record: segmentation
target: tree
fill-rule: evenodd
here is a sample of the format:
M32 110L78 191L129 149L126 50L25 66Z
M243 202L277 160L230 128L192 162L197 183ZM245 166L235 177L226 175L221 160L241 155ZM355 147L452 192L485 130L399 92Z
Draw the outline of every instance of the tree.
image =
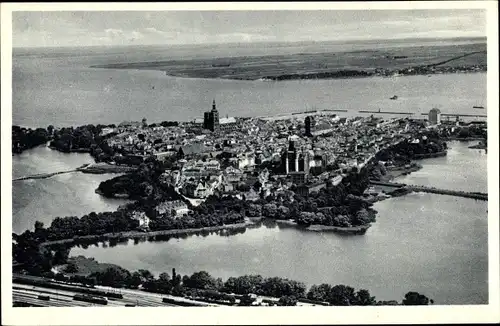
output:
M196 288L201 289L216 289L216 281L208 272L204 271L199 271L201 272L196 272L191 275L191 277L188 277L183 280L184 285L188 287Z
M293 296L281 296L278 302L279 307L280 306L296 306L297 302L297 299Z
M65 271L67 273L77 273L79 270L76 264L74 263L70 263L66 266Z
M35 232L38 230L40 230L44 228L44 223L39 221L36 221L34 226L35 230Z
M136 272L132 273L130 277L128 278L127 283L128 287L133 288L138 288L143 282L141 275L137 270Z
M311 287L307 294L307 298L311 300L320 301L327 301L329 294L331 290L331 286L328 284L322 284L320 285L315 285L311 286Z
M370 295L369 291L364 289L361 289L356 292L355 297L355 305L367 306L370 305L375 305L376 303L375 297Z
M420 294L416 292L411 291L405 294L405 298L403 300L403 305L429 305L430 301L429 298L424 295Z
M328 297L328 302L333 305L338 306L346 306L355 304L356 300L354 290L352 287L343 285L337 285L332 287Z

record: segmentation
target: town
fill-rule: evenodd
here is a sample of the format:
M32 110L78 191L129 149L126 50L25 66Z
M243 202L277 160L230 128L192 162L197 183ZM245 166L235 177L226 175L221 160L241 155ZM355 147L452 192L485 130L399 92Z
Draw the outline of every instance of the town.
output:
M431 109L425 118L340 117L333 111L310 111L288 115L252 118L220 117L215 99L202 118L187 122L166 121L150 124L144 119L139 122L124 122L118 125L90 125L73 128L40 128L33 130L13 128L13 146L20 151L50 141L50 148L64 152L89 152L97 162L93 164L87 164L76 170L59 172L109 173L113 172L123 174L100 183L95 192L107 197L129 198L134 201L113 212L91 213L80 218L74 217L55 218L47 229L37 221L34 232L28 231L16 236L13 251L15 272L86 283L99 275L82 278L68 270L54 273L52 266L66 266L69 262L67 254L71 246L108 240L113 242L148 236L159 239L199 232L214 232L237 233L264 219L271 219L279 223L312 231L329 231L363 235L375 220L377 212L371 207L374 202L413 191L425 191L487 200L487 194L457 192L423 187L412 187L390 182L396 176L410 173L421 168L414 160L447 155L447 140L482 140L475 148L487 148L487 122L443 119L439 109ZM203 294L202 297L215 295L218 299L200 299L200 292L180 298L168 299L169 303L196 305L201 301L231 304L235 300L224 294ZM311 304L324 304L324 298L308 295ZM154 288L146 291L175 294L169 280L168 291ZM297 305L285 297L280 298L280 305ZM21 285L33 282L16 274ZM130 275L117 287L129 287ZM34 178L51 177L57 173L30 176ZM46 281L36 285L54 287ZM262 304L262 298L247 301ZM276 297L269 304L279 304ZM309 299L302 298L302 305ZM102 285L114 285L98 281ZM73 300L87 300L79 297Z
M221 117L214 99L210 110L205 111L203 118L188 122L168 122L148 124L146 118L139 122L124 122L116 126L86 126L52 131L51 147L64 151L89 151L98 163L78 169L87 173L125 172L132 173L146 162L156 161L160 166L157 182L166 187L172 187L178 196L176 200L162 200L156 196L154 217L188 215L191 207L198 206L210 197L231 196L247 202L282 196L293 198L294 194L305 197L317 193L322 189L339 185L350 174L363 171L366 166L382 161L385 170L405 170L405 164L408 172L415 167L408 161L383 161L376 157L385 150L401 143L420 144L420 152L413 153L413 159L444 155L447 151L439 146L440 140L431 141L429 133L443 140L452 137L483 140L487 138L486 122L463 122L457 117L455 121L441 119L441 111L433 108L425 119L368 117L340 117L333 111L310 111L305 113L271 117L247 118ZM129 187L119 185L124 176L103 182L96 191L104 196L136 199L152 193L152 189L146 189L136 198ZM145 210L136 210L133 215L143 229L148 229L150 218Z

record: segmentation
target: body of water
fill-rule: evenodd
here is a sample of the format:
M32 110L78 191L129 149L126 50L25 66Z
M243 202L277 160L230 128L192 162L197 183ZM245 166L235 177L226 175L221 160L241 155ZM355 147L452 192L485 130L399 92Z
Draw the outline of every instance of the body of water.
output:
M120 199L107 199L95 193L95 190L102 181L112 178L116 174L85 174L78 172L63 174L44 179L13 181L12 185L13 209L12 220L13 232L21 233L28 229L33 229L35 221L42 221L47 227L55 217L74 216L80 217L91 212L115 211L118 206L128 201ZM84 164L94 162L90 154L74 153L63 153L44 147L37 147L12 157L13 163L13 178L42 173L69 170L76 168Z
M271 54L276 53L297 53L356 50L360 47L352 44L331 46L317 45L306 47L249 48L245 47L201 48L195 51L183 48L161 49L153 48L69 49L41 53L37 50L15 51L13 58L13 124L31 127L63 126L104 123L119 123L125 120L141 120L144 116L151 122L170 120L186 121L203 116L203 112L209 109L215 97L221 116L257 116L296 112L314 109L338 109L349 110L344 115L359 115L358 110L386 110L402 112L426 113L435 106L445 113L485 114L485 110L473 109L473 106L486 106L486 73L456 74L386 78L371 78L324 80L303 80L278 82L244 81L169 77L158 71L120 70L88 68L93 65L117 62L135 62L196 57L206 57ZM398 95L398 100L389 100L394 95Z
M442 304L486 303L488 297L487 274L487 202L432 194L412 194L378 203L374 206L379 212L376 222L364 236L343 236L331 233L308 232L266 224L232 236L193 236L161 242L140 242L136 245L92 246L87 249L74 248L70 254L95 257L99 261L117 264L131 270L143 268L158 274L176 268L182 275L204 270L219 278L249 274L287 277L310 284L345 284L370 290L379 300L402 299L405 293L412 290L423 293ZM118 123L124 120L140 120L145 116L150 122L166 120L189 120L201 116L215 97L221 115L242 116L272 115L313 109L347 109L346 115L358 115L357 110L388 110L419 113L436 106L444 113L486 114L484 110L472 110L473 105L486 106L486 73L382 78L273 82L241 81L175 78L153 71L91 69L90 65L118 62L131 62L190 57L203 57L271 54L275 52L323 52L331 49L314 44L314 48L295 47L264 49L234 47L166 50L153 48L87 49L58 49L46 54L37 50L15 51L13 58L13 124L34 127L81 125L91 123ZM13 231L18 233L32 227L37 219L49 225L56 216L81 216L92 211L113 210L126 201L105 199L94 192L100 182L114 176L71 173L45 179L13 182ZM434 185L446 188L482 191L486 190L486 155L481 151L469 149L463 144L453 143L448 157L422 161L424 169L398 180L402 182ZM93 161L88 154L63 154L41 147L13 156L13 177L71 169ZM360 49L358 45L348 44L342 50ZM399 100L388 100L396 94Z
M317 233L269 224L247 229L244 233L228 236L214 234L206 236L192 236L155 242L135 242L131 240L125 245L110 246L106 244L84 248L73 248L70 255L83 255L96 258L100 262L114 263L130 270L147 269L155 273L170 272L173 267L182 275L204 270L215 276L225 278L249 274L286 277L304 282L309 285L322 283L351 285L356 288L366 288L380 300L401 300L408 291L415 291L426 294L440 304L480 304L488 302L487 202L442 195L416 193L376 203L375 208L378 212L377 221L364 236L346 236L333 233ZM448 158L447 176L431 159L429 165L423 161L424 169L412 179L412 174L396 181L422 183L422 172L438 184L442 180L447 188L455 185L453 174L465 174L474 167L486 164L486 156L478 154L478 150L468 149L466 143L453 142ZM483 177L468 181L471 190L484 190L486 186ZM463 165L463 161L468 161L470 165Z

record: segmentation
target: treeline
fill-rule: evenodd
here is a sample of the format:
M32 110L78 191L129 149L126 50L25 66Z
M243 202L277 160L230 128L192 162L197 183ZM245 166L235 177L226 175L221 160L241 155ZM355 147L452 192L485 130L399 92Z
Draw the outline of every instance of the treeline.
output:
M293 198L283 195L271 195L264 199L261 199L254 202L247 202L245 207L246 215L252 217L262 216L267 218L287 220L293 220L301 225L309 225L316 224L329 226L346 227L365 225L369 223L375 222L376 211L371 208L372 203L363 198L363 194L369 183L369 177L370 169L366 168L359 172L355 172L350 174L344 179L342 183L336 186L328 186L310 194L306 198L296 193Z
M108 144L104 135L104 137L100 135L103 128L107 127L112 128L117 127L113 124L109 125L94 125L91 124L77 127L67 127L54 130L53 135L53 139L50 145L53 148L62 152L89 152L94 157L97 162L107 162L111 161L115 152Z
M352 70L339 70L341 71L319 72L315 73L293 74L287 74L275 76L266 76L261 78L265 80L281 81L285 80L308 79L318 79L337 78L360 77L368 77L373 75L373 73L364 71Z
M21 153L25 150L33 148L40 145L46 144L51 138L51 132L47 131L47 129L41 128L32 129L30 128L25 128L18 126L12 126L12 153Z
M228 278L225 282L220 278L215 278L205 271L196 272L191 275L180 276L173 268L172 275L161 273L157 278L150 272L142 269L134 272L130 272L120 267L109 267L105 271L92 273L88 276L69 276L57 275L56 279L83 283L91 285L101 285L121 288L142 289L149 292L181 296L193 299L232 305L239 299L240 305L251 305L256 300L255 296L261 296L279 298L279 300L264 300L275 305L296 305L298 300L313 303L325 303L336 306L358 306L398 304L394 301L378 301L365 289L356 290L350 286L342 285L332 286L328 284L313 285L308 289L304 283L280 277L263 277L259 275L247 275ZM408 292L402 301L403 305L427 305L434 302L424 295L414 292Z
M423 134L417 139L419 141L405 140L380 151L376 155L376 159L382 161L391 161L398 165L410 164L412 159L416 159L418 155L445 152L447 148L447 143L443 141L438 133L434 131Z
M160 176L166 169L165 163L152 158L148 158L142 163L138 167L136 171L101 182L96 191L106 197L115 197L118 195L125 194L130 198L135 200L144 199L148 199L156 201L168 199L177 199L181 197L175 193L170 186L164 185L160 180Z

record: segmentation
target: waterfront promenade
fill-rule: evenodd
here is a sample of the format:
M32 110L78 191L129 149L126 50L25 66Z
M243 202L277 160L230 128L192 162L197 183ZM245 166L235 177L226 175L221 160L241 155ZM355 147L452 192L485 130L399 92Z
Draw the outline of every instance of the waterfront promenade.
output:
M437 188L433 187L429 187L416 185L409 185L402 183L381 182L381 181L370 180L371 185L375 185L384 186L398 188L405 188L412 191L419 192L423 192L461 197L487 201L488 199L488 194L479 192L469 192L456 190L442 189Z

